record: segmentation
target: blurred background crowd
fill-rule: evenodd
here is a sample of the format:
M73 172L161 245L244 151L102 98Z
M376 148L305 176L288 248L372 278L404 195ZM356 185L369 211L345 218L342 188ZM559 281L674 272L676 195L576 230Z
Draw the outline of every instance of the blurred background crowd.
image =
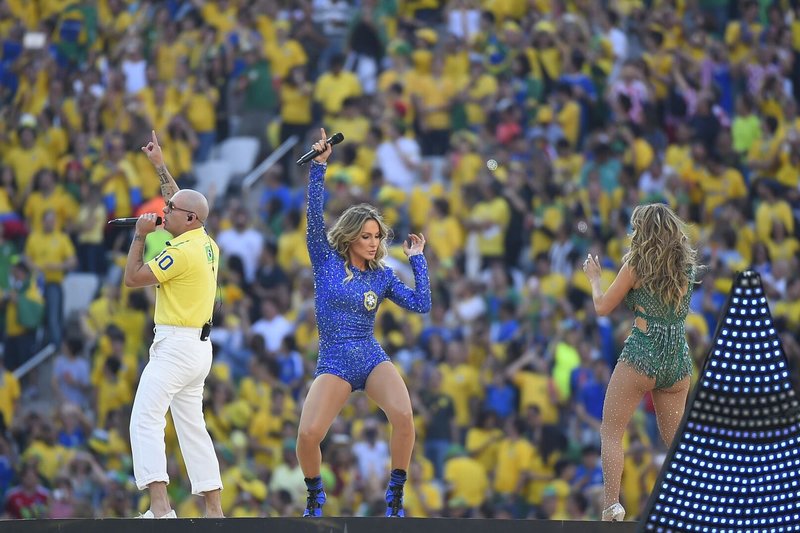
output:
M407 380L416 414L418 437L405 498L407 516L597 519L602 501L598 432L609 375L632 320L626 309L598 318L580 265L587 252L599 255L609 285L626 249L630 212L641 202L666 202L686 219L708 273L694 292L686 335L700 369L735 270L755 268L762 276L795 381L800 355L799 177L800 167L800 2L787 0L0 0L0 282L4 367L0 369L0 493L5 517L126 517L148 508L133 485L127 432L131 402L151 338L153 292L122 288L121 273L131 234L106 229L106 220L161 209L157 178L139 149L156 129L170 170L182 187L199 186L198 169L219 159L220 142L247 137L255 140L260 161L293 135L300 139L280 161L266 169L252 188L242 186L242 175L202 185L214 205L206 225L224 255L219 282L222 305L214 321L215 364L207 383L204 415L219 454L224 483L223 508L227 516L291 516L303 512L306 488L294 454L298 412L314 368L318 341L313 311L313 286L305 243L305 170L292 164L322 126L345 134L327 170L327 221L360 200L379 206L395 233L389 264L411 282L399 243L410 231L426 234L434 305L428 316L409 315L386 301L378 312L375 334ZM386 419L361 392L352 399L323 444L326 515L382 515L389 453ZM647 397L628 429L622 503L635 519L652 488L665 453ZM203 515L189 489L171 424L167 425L171 497L181 518ZM64 313L74 272L95 276L97 289L77 311ZM168 236L155 234L148 241L147 256L155 255ZM37 366L28 361L48 344L56 353Z

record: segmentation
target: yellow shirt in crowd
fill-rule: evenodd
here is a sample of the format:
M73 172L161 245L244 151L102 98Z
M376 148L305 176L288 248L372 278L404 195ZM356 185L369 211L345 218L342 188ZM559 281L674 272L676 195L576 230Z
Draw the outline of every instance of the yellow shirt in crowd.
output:
M10 372L5 369L0 376L0 413L3 416L6 427L11 427L13 423L16 403L20 396L21 392L19 383L15 376Z
M444 479L452 488L451 498L463 498L470 506L475 507L481 505L484 501L489 482L486 471L479 462L469 457L457 457L449 460L445 463L444 474Z
M442 376L441 391L452 399L454 406L456 424L460 427L469 426L471 417L470 402L472 398L481 397L483 393L477 369L467 364L460 364L454 367L447 364L440 364L439 369Z
M193 91L186 100L185 105L185 112L189 123L197 133L207 133L215 130L216 126L216 112L215 107L219 97L218 89L212 87L203 92Z
M308 61L307 55L301 44L292 38L283 43L274 42L276 43L265 42L264 49L264 53L270 62L271 71L273 75L281 79L285 78L292 68L305 65Z
M546 375L532 372L522 371L516 373L513 378L514 385L520 389L520 413L524 414L528 406L533 405L537 406L540 412L541 419L544 424L553 424L558 422L558 412L557 407L551 398L551 388L550 377Z
M699 183L704 196L704 202L706 220L710 220L715 210L729 200L743 198L747 197L747 189L743 177L739 171L733 168L728 168L719 176L710 175Z
M25 189L38 171L45 168L53 168L54 163L44 148L39 145L35 145L30 149L26 149L20 146L10 149L6 155L4 163L11 167L14 173L15 178L18 191L24 191Z
M22 453L22 458L26 463L30 461L36 461L38 472L47 480L52 483L55 479L62 466L68 464L74 456L75 451L67 448L59 444L49 445L40 440L34 440L26 450Z
M65 269L59 266L68 260L75 257L76 252L71 240L66 233L59 231L48 233L38 231L30 234L25 244L25 254L37 268L43 272L45 283L59 283L64 280Z
M488 201L482 201L476 204L471 213L470 217L473 221L480 222L490 222L491 224L487 228L480 231L478 235L478 248L482 256L502 256L505 249L504 235L510 220L510 210L506 201L501 196Z
M298 87L284 82L281 87L280 96L281 105L280 108L282 122L286 124L301 125L309 125L312 120L312 110L311 87Z
M503 438L503 431L497 428L489 429L474 427L468 430L466 437L466 450L471 453L480 464L484 467L487 472L493 471L496 466L500 440Z
M450 105L456 93L456 86L449 78L445 77L426 76L419 80L419 84L414 88L414 92L421 101L423 109L430 108L434 110L424 112L420 114L424 127L430 130L442 130L450 128L451 123L450 114Z
M532 444L524 438L513 440L506 438L500 443L498 451L498 461L494 481L494 489L498 494L507 495L513 494L522 489L521 483L523 475L528 471L534 458L535 450Z
M334 115L340 112L345 99L352 96L360 96L362 92L361 84L354 73L343 71L337 76L330 72L327 72L318 78L314 91L314 100L321 104L326 114Z
M65 192L61 186L57 186L56 190L49 196L45 196L39 192L33 192L28 198L25 204L23 212L26 220L30 225L32 233L43 229L43 215L50 210L54 211L56 219L55 224L56 231L63 230L67 224L71 222L77 215L79 208L77 203L71 195Z

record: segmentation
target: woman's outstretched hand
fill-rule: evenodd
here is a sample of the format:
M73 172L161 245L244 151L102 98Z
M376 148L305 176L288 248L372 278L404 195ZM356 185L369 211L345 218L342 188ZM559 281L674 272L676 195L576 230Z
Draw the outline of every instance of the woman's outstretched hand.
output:
M327 136L324 128L320 128L321 139L313 144L312 148L319 153L313 160L319 163L325 163L330 156L332 152L332 145L327 143Z
M420 233L419 235L413 234L409 234L409 238L410 239L403 241L403 250L406 256L410 257L413 255L418 255L423 253L424 248L426 241L423 234Z
M583 270L589 280L592 281L599 279L601 274L601 268L598 257L588 254L587 258L583 264Z

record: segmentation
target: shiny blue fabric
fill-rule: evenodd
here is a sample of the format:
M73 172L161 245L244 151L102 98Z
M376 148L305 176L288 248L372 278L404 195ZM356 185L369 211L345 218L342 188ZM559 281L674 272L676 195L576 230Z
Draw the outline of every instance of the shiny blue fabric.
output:
M307 205L307 243L313 270L315 289L315 314L319 330L320 346L318 362L315 376L326 373L334 374L349 382L353 390L362 390L371 371L379 364L390 359L374 337L375 315L380 304L386 297L405 309L426 314L431 308L431 294L426 261L423 254L411 256L409 260L414 274L415 286L413 290L406 286L389 267L362 271L352 266L353 278L346 283L345 260L330 245L327 239L323 215L324 180L326 166L312 162L310 170Z

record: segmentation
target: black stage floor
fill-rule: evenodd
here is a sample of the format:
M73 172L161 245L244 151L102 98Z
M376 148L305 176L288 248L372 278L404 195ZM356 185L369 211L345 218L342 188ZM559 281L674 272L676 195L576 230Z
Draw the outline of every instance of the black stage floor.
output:
M150 533L335 533L549 533L633 533L637 527L635 522L612 523L577 521L495 520L473 519L432 519L336 518L311 519L295 518L272 518L268 519L242 518L221 520L210 519L145 520L129 519L0 521L0 532L29 533L140 533L145 529Z

